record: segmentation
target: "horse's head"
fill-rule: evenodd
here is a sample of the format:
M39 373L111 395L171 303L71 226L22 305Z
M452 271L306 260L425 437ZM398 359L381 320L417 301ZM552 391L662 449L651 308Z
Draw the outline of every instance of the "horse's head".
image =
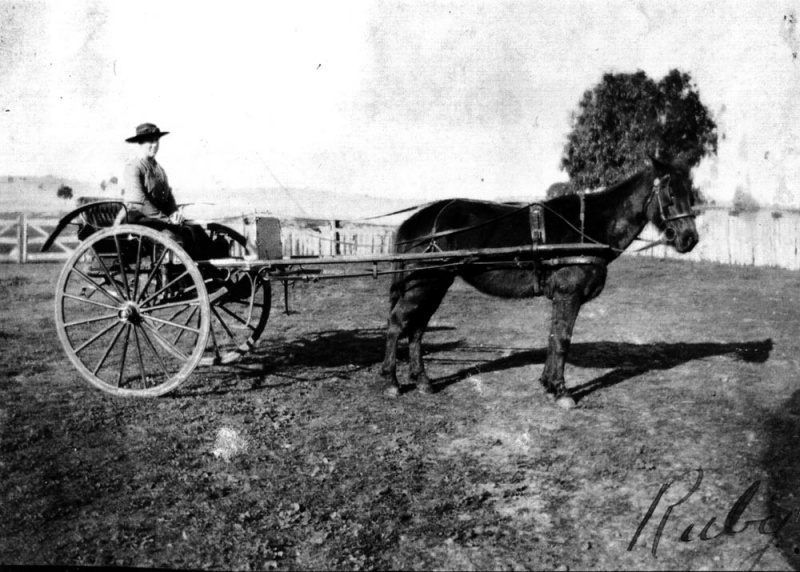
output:
M653 169L652 193L648 201L647 217L661 232L665 243L671 246L680 253L685 253L691 251L699 240L692 209L694 202L691 177L688 169L680 166L663 162L651 157Z

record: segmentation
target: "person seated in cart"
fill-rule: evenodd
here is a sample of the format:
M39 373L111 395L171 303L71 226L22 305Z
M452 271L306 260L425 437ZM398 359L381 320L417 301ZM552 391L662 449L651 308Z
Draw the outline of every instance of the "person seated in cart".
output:
M195 259L206 259L214 257L215 251L220 251L223 245L216 245L199 225L186 223L176 202L165 171L155 158L160 146L160 139L170 132L162 131L153 123L143 123L136 128L136 135L127 138L126 142L138 145L136 158L125 166L124 177L125 201L128 207L128 215L127 222L147 226L162 232L177 242ZM225 252L216 252L217 256L226 256L227 248Z

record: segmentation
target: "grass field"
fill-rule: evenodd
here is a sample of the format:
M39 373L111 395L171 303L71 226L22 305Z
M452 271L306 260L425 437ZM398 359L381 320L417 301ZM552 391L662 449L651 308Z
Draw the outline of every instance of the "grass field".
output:
M438 391L433 397L411 392L389 401L373 388L381 357L389 282L357 279L296 285L290 292L291 315L283 314L278 300L258 351L236 366L201 369L169 396L146 400L115 399L89 387L72 368L56 340L52 306L59 265L7 265L0 268L0 337L4 347L0 360L0 564L54 564L250 570L289 569L796 569L800 564L800 456L796 453L800 436L800 274L787 271L623 257L611 266L606 291L580 314L566 374L580 407L563 412L547 399L537 381L544 362L549 311L546 301L493 300L457 283L441 307L426 338L428 369ZM229 460L214 453L220 429L236 430L247 447Z

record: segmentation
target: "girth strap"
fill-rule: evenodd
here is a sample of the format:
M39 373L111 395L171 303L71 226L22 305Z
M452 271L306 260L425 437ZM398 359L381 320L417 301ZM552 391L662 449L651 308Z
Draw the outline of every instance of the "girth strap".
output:
M574 256L570 256L545 259L541 260L541 264L547 266L583 265L606 265L608 261L604 258L599 256L581 255Z

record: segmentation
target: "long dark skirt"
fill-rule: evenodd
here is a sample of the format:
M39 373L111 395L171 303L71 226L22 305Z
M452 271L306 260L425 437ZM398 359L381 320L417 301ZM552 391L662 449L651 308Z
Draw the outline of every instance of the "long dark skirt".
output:
M174 224L164 219L159 219L145 216L139 213L131 213L128 218L129 223L145 226L161 232L173 239L195 260L204 260L214 257L215 245L204 229L200 225L188 223Z

